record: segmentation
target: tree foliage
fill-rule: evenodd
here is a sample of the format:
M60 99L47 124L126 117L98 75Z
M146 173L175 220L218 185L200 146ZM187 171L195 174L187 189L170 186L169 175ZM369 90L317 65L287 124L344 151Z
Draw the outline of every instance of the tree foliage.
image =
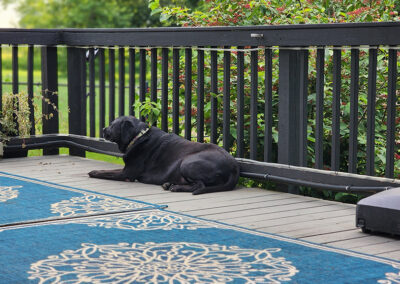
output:
M158 0L150 0L149 6L154 13L159 13L161 22L165 25L194 26L223 26L256 25L300 24L355 22L399 21L400 3L398 0L365 0L361 1L345 0L300 0L296 1L292 0L273 0L269 1L265 0L206 0L201 2L197 9L192 9L178 5L172 6L165 6Z
M159 16L155 15L151 15L151 11L148 7L148 0L137 0L133 1L129 0L55 0L0 0L3 5L15 4L20 17L19 25L23 28L119 28L160 26ZM192 7L196 6L198 0L182 0L181 2ZM171 0L162 0L162 5L167 5L171 4Z

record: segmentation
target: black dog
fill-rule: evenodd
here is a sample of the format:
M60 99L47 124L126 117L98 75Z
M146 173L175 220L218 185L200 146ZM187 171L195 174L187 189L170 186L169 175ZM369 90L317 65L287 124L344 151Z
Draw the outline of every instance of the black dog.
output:
M104 129L104 138L116 143L124 156L125 167L119 170L93 171L89 173L89 177L117 180L137 180L144 183L162 185L164 189L176 192L191 192L195 194L232 190L238 182L239 174L239 168L235 159L223 149L213 144L205 144L189 141L174 134L169 134L155 127L148 128L147 124L131 116L125 116L117 119L108 127Z

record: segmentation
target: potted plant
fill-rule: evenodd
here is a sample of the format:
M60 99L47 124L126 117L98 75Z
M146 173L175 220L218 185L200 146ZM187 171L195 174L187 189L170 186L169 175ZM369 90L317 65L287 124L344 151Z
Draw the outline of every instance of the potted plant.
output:
M14 136L19 136L20 138L24 138L29 137L32 125L30 121L30 116L29 99L27 94L22 92L15 94L11 93L7 93L3 94L2 99L2 109L0 115L0 156L2 157L4 154L4 147L9 140Z

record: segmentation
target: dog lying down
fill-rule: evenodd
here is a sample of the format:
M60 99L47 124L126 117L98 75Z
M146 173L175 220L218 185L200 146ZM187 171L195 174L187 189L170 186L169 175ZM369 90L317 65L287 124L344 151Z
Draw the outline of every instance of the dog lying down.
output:
M197 194L232 190L236 186L239 176L239 167L235 159L223 149L213 144L191 142L176 135L167 133L155 127L148 128L147 124L131 116L123 116L114 120L110 126L104 129L104 138L116 143L124 156L125 168L116 170L96 170L89 173L89 177L123 181L128 180L151 184L162 185L163 189L175 192L191 192Z

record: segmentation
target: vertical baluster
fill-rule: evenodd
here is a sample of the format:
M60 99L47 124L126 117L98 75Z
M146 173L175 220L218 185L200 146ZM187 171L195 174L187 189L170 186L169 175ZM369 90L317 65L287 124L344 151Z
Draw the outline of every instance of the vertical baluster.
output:
M258 85L258 50L254 51L251 51L251 87L250 110L250 159L256 160L257 158L257 107Z
M13 46L12 49L12 90L13 94L17 94L19 91L19 81L18 74L19 70L18 65L18 46ZM17 130L19 129L19 127L16 114L13 114L14 118L13 119ZM19 131L17 131L17 135L19 134Z
M28 49L27 66L27 86L28 98L28 102L30 113L29 118L31 125L30 135L35 135L35 127L34 110L34 106L33 81L33 77L34 57L34 50L32 45L29 45Z
M156 102L157 100L157 50L158 49L154 48L152 49L151 50L151 101Z
M157 50L158 49L154 48L152 49L151 50L151 101L156 102L157 100ZM157 123L155 120L153 125L156 126L157 124Z
M19 92L19 88L18 67L18 46L13 46L12 49L12 88L13 94L17 94Z
M168 132L168 51L169 53L168 48L162 48L162 64L161 91L161 105L162 103L161 109L161 127L163 131Z
M112 47L109 50L109 125L115 118L115 51Z
M2 98L3 92L3 87L2 70L2 48L0 44L0 111L2 111L3 107L3 102Z
M394 157L395 135L396 106L396 92L397 70L397 50L393 49L389 49L388 75L388 85L387 108L387 116L386 151L386 160L385 177L389 178L393 178L394 172Z
M140 48L139 58L140 56L140 62L139 81L139 89L140 87L139 94L139 99L142 104L145 100L147 90L146 81L146 50L142 48L141 50ZM139 114L141 120L144 121L144 117Z
M226 151L229 151L230 141L230 71L231 59L231 55L230 51L224 51L224 59L223 66L224 64L223 95L223 146ZM225 47L225 49L229 49L229 47Z
M341 78L341 50L336 48L333 52L333 83L332 106L332 138L331 161L331 169L334 171L339 171L340 163L340 100Z
M99 60L99 115L100 113L99 122L99 133L100 137L103 137L103 129L105 126L105 87L105 55L104 51L106 51L102 48L100 48L98 52Z
M350 123L349 146L349 173L357 173L357 147L358 125L358 108L359 86L359 49L351 49L351 74L350 97Z
M179 135L179 86L179 55L179 49L174 48L176 49L173 49L173 104L172 106L173 110L172 114L173 122L173 132L178 135Z
M316 75L316 115L315 138L315 166L318 170L323 168L323 115L324 93L324 78L325 50L322 48L317 48L316 70L317 74Z
M204 143L204 51L202 50L198 50L197 65L197 141L202 143L203 141Z
M140 102L144 102L147 90L146 82L146 50L142 48L140 51L139 55L140 57L140 65L139 82L139 86L140 90L139 97Z
M368 92L367 115L367 141L366 158L366 162L367 170L366 168L367 175L375 176L375 121L376 111L375 107L376 103L376 90L377 68L377 48L370 47L369 52L369 56L368 79Z
M135 49L131 48L129 48L129 115L135 116L135 96L136 92L135 90L136 86L135 82L135 72L136 74L135 65L135 60L136 62L135 53Z
M264 112L265 118L264 143L264 162L272 162L272 121L273 123L272 116L272 49L268 48L269 49L265 49L265 108Z
M218 93L218 72L217 51L211 51L211 94L212 92L211 101L211 131L210 136L211 143L217 144L217 139L218 139L217 135L218 119L217 121L218 104L217 97L216 97Z
M89 52L89 115L90 135L91 137L95 137L95 58L94 49L90 47Z
M192 93L191 95L192 87L192 51L190 48L186 48L185 51L185 139L190 140L191 140L191 114L192 104L191 99Z
M308 116L307 113L308 91L308 58L309 54L308 50L300 51L300 81L299 79L300 87L300 102L299 109L300 113L299 115L300 119L299 128L299 133L300 137L299 144L300 142L299 149L300 147L299 165L306 167L307 165L307 120Z
M119 116L123 116L125 113L125 49L123 48L119 48L119 66L118 64L119 70Z
M238 51L237 56L237 83L236 81L237 87L237 157L244 158L244 51ZM240 50L245 47L239 46L238 49Z

